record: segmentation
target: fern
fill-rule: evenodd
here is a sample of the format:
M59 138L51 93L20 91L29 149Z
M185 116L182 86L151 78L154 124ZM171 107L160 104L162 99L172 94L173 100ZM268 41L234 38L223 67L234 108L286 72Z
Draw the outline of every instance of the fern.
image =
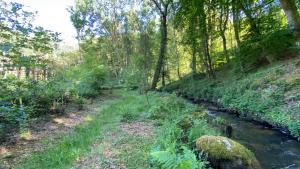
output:
M151 155L153 159L154 162L157 162L158 166L160 166L160 168L165 169L172 169L177 168L177 158L176 154L172 154L171 152L167 151L159 151L151 153Z
M206 168L206 162L200 161L197 160L195 155L192 151L187 148L183 146L182 148L183 150L182 154L177 154L169 150L163 151L159 151L153 152L152 151L151 156L153 160L159 168L164 169L201 169Z

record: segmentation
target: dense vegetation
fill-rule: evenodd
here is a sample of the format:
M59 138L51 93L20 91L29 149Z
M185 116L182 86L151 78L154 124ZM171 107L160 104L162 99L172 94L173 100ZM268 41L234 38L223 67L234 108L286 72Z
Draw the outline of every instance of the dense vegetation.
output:
M211 101L219 104L225 108L238 111L242 116L269 123L273 126L289 130L293 136L300 138L299 117L299 106L298 102L299 98L298 94L299 86L299 78L298 80L299 70L298 66L299 62L299 59L295 59L288 62L278 63L255 72L250 73L244 76L231 72L226 68L219 72L220 77L212 80L199 76L190 76L177 82L172 83L164 88L167 91L171 92L175 91L182 95L188 96L197 99Z
M55 148L49 147L43 152L33 155L20 164L18 168L64 168L71 165L74 160L89 150L88 146L98 139L96 135L108 121L129 123L133 120L150 120L159 126L154 145L146 146L147 152L156 147L151 154L139 156L150 158L146 167L169 168L208 168L210 163L195 151L195 142L201 135L220 135L213 126L209 125L202 110L198 112L196 107L172 96L159 96L153 93L149 94L150 90L161 89L170 92L176 92L196 98L216 102L227 108L237 110L246 116L270 123L274 126L287 128L293 136L300 138L299 89L299 76L300 4L297 0L227 0L210 1L200 0L110 0L75 0L74 6L68 8L70 19L77 33L78 49L62 50L59 46L61 41L59 33L31 24L37 14L21 4L0 0L0 141L8 140L10 134L28 132L34 120L51 115L63 114L68 104L73 103L81 110L86 100L98 97L105 90L111 91L115 88L138 89L140 96L131 92L133 98L123 93L125 100L114 103L104 110L105 114L95 115L96 120L78 127L70 137L64 137ZM143 111L147 114L140 115Z
M45 150L25 159L16 168L65 168L71 165L74 159L79 158L83 153L87 153L91 150L87 146L96 141L100 142L106 138L105 133L98 134L102 128L106 128L109 132L118 133L117 127L121 121L132 122L137 120L142 121L151 121L157 125L156 130L157 139L153 140L147 137L141 142L138 138L127 135L123 140L109 140L115 142L116 146L120 146L130 143L131 146L135 146L130 150L122 150L118 160L128 160L130 168L149 168L150 165L160 168L164 166L168 168L191 168L203 168L209 163L204 160L198 161L195 154L193 152L195 147L193 145L198 136L209 134L218 134L219 132L211 128L211 127L204 118L205 113L201 108L196 113L197 107L187 102L172 95L163 95L151 93L148 95L149 103L144 95L139 95L135 92L119 92L121 98L112 102L107 102L108 106L102 111L97 113L94 117L90 117L91 120L84 123L76 128L75 132L63 137L54 150L52 147L45 147ZM195 120L184 122L191 127L190 133L181 125L184 119L193 119ZM151 157L148 156L151 150Z

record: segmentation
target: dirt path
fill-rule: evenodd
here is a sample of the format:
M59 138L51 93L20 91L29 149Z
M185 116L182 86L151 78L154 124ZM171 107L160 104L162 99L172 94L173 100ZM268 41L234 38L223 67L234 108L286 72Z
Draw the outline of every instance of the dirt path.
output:
M111 124L106 126L103 140L94 143L91 151L88 155L81 158L76 161L72 169L121 169L136 168L138 165L132 163L136 163L131 159L139 159L144 157L147 158L143 152L144 147L144 151L148 151L150 147L147 145L149 142L153 142L154 130L154 125L150 122L140 122L136 121L138 122L127 123ZM139 167L143 168L146 164L144 164ZM135 157L139 156L139 158Z
M28 156L34 152L41 151L45 145L50 146L55 144L59 139L64 134L72 132L77 125L85 121L89 121L90 116L100 111L104 105L111 101L115 99L115 97L111 95L107 94L98 98L94 100L90 100L86 102L84 110L79 110L73 105L68 106L65 114L60 116L52 116L46 117L42 119L38 119L32 122L30 131L21 134L17 134L13 135L9 142L0 145L0 169L5 168L11 168L19 161Z

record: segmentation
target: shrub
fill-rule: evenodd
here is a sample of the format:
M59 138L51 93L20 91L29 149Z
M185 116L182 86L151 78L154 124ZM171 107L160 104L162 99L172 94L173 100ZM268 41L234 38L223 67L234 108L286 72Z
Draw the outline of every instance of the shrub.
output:
M60 75L58 75L47 81L38 81L29 79L21 80L13 76L9 76L4 79L0 79L0 125L5 124L14 128L19 127L20 130L26 130L28 127L28 123L30 119L51 113L64 113L65 107L68 102L72 101L79 105L79 109L82 109L83 103L82 97L93 97L98 95L101 90L101 86L106 82L106 72L104 67L100 66L92 69L86 70L79 72L74 68L66 71Z

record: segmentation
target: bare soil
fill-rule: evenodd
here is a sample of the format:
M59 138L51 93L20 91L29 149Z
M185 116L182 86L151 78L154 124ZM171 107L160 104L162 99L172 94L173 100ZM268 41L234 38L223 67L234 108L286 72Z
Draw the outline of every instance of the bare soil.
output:
M45 117L40 118L35 120L31 122L29 131L22 133L15 133L11 134L10 138L5 142L0 144L0 169L4 168L10 168L19 161L24 158L28 156L34 152L41 151L45 145L50 146L55 144L59 139L63 135L67 133L71 133L77 125L86 121L89 121L91 115L100 111L106 101L114 99L114 97L110 95L105 95L93 100L85 100L84 110L78 110L74 104L69 104L66 109L66 112L62 115L52 115Z

